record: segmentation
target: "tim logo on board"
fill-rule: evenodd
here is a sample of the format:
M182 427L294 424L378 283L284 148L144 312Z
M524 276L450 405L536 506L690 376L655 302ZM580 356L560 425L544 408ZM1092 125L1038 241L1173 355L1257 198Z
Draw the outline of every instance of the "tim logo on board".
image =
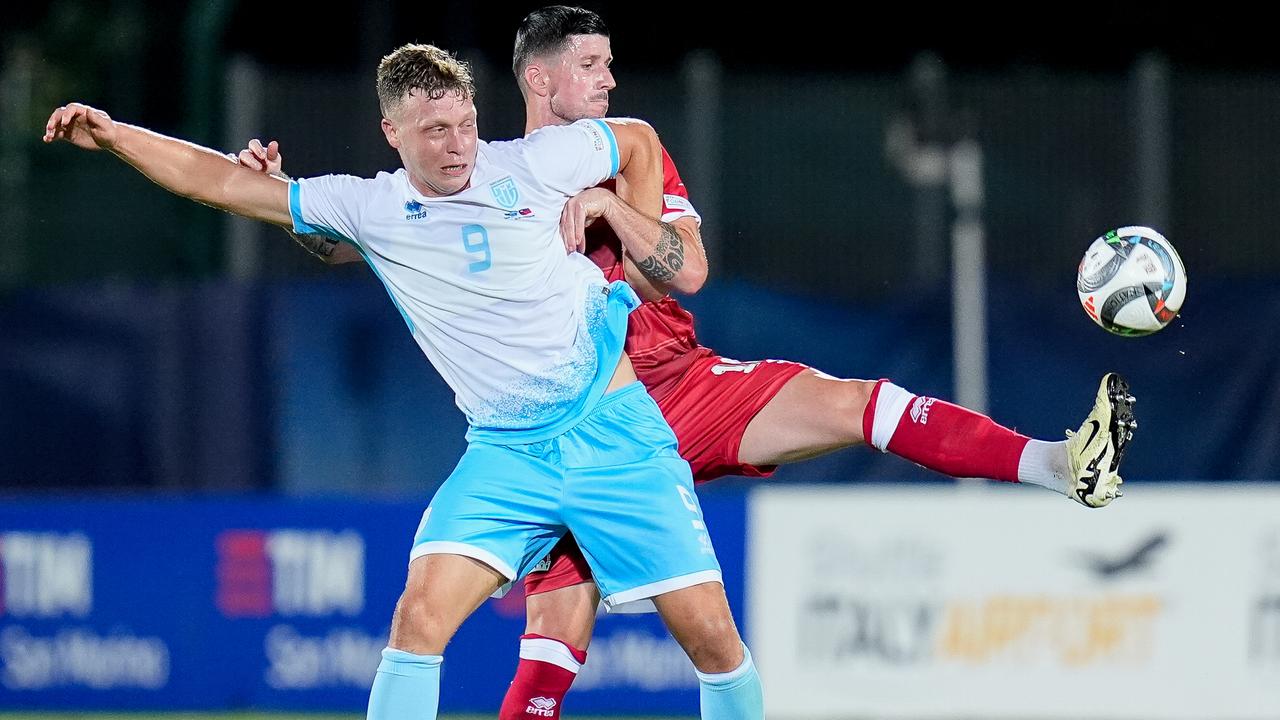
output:
M235 529L222 532L216 539L217 563L216 604L224 616L232 618L260 618L274 615L293 617L358 616L364 608L365 548L363 537L353 530L338 531L290 529Z
M23 532L0 532L0 617L31 618L86 617L92 609L93 596L92 573L92 542L83 533Z
M69 688L103 691L117 689L161 690L168 682L170 670L170 652L161 638L134 635L124 623L114 620L106 631L94 626L93 542L82 532L13 531L0 533L0 687L12 691L56 693Z

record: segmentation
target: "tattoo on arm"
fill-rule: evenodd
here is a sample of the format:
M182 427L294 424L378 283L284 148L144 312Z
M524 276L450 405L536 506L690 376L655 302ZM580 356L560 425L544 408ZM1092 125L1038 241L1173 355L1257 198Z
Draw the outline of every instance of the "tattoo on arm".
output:
M326 260L332 256L338 244L338 241L323 235L317 234L299 234L290 232L291 236L306 250L313 255L322 260Z
M289 233L300 246L319 259L326 262L331 258L340 241L321 234L300 234L289 231ZM292 181L291 177L282 171L278 171L270 174L288 181Z
M332 256L338 244L338 241L320 234L300 234L289 230L288 232L298 244L314 256L322 260L326 260ZM270 174L291 182L292 178L281 170Z
M659 222L662 233L650 257L637 261L636 266L648 279L663 283L670 282L682 268L684 264L684 248L682 240L671 224L664 222Z

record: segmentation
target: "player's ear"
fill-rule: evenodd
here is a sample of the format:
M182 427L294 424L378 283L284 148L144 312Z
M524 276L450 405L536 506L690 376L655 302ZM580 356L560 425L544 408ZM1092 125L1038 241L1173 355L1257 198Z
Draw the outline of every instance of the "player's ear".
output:
M534 94L540 96L545 96L549 90L550 77L545 67L538 62L535 61L528 64L523 73L523 78L525 82L525 86Z
M399 149L400 143L395 124L384 116L381 121L381 128L388 143L393 149Z

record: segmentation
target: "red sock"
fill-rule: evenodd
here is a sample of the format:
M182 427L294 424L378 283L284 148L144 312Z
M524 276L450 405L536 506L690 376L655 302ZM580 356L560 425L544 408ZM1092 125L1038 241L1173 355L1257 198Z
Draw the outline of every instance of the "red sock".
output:
M561 641L534 634L527 634L521 637L520 659L515 676L507 692L500 710L499 720L536 720L560 718L562 702L586 657L586 652L569 646Z
M976 477L1017 483L1020 458L1029 438L994 422L990 418L962 407L933 398L913 395L882 379L875 386L863 416L864 436L868 444L895 454L930 469L955 477Z

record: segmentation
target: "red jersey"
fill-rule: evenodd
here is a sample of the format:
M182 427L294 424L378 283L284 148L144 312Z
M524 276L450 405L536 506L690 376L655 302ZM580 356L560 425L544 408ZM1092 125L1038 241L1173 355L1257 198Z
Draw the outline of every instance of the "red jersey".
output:
M625 351L631 360L638 378L656 401L665 397L695 360L712 355L712 351L699 345L695 335L693 317L672 298L665 297L656 301L645 301L630 314ZM601 268L609 281L625 280L621 241L605 222L596 222L586 229L586 255ZM699 217L688 200L688 193L669 154L663 147L663 222L671 222L681 217ZM613 191L616 183L611 179L600 186Z

